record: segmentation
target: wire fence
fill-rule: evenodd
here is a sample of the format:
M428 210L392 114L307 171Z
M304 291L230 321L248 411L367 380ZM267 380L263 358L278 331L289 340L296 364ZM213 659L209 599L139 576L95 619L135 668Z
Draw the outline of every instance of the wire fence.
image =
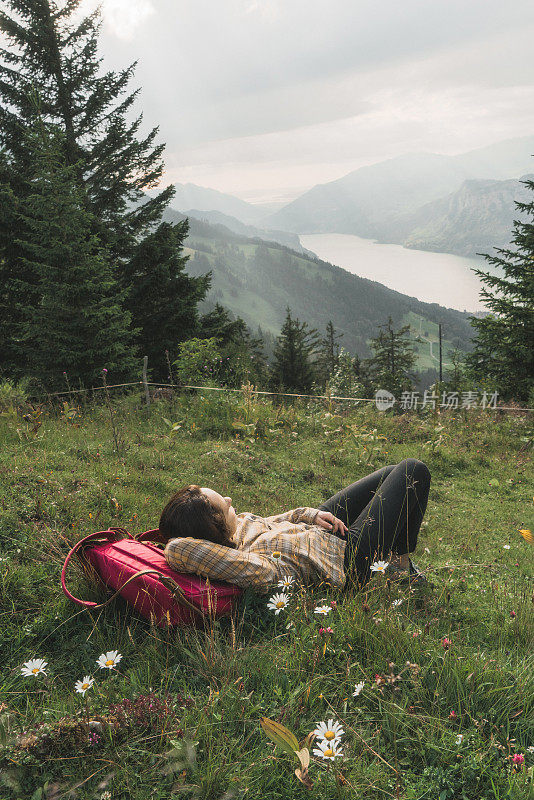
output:
M92 392L136 386L145 387L169 388L176 392L185 389L231 393L243 393L242 388L219 387L211 387L194 385L161 383L141 380L132 382L96 387L89 389L74 389L60 392L48 393L49 397L67 396L80 393L85 394ZM346 401L358 403L371 403L376 404L376 398L367 398L336 396L328 394L324 395L294 393L259 390L254 388L252 391L254 395L260 395L334 401ZM534 408L529 408L510 406L486 405L483 410L532 412ZM469 407L453 406L446 404L439 404L437 408L446 408L456 411ZM394 399L391 404L399 404L403 401ZM435 406L428 405L435 411ZM417 405L415 409L409 408L405 410L416 410ZM482 406L473 406L478 409ZM421 405L419 409L425 407Z

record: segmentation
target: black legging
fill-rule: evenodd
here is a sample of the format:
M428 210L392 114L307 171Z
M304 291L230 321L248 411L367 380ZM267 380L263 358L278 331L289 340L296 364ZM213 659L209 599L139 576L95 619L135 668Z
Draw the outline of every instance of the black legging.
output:
M360 586L366 584L370 576L370 566L374 561L384 559L390 551L400 555L415 551L418 534L427 504L431 478L429 469L424 463L416 459L406 459L397 464L384 467L350 485L327 500L319 508L330 512L344 522L348 528L344 563L348 585L356 580Z

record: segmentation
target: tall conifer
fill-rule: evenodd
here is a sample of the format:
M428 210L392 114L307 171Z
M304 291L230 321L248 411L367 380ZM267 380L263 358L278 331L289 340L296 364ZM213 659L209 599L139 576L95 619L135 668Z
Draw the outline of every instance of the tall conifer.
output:
M331 320L327 323L325 336L320 340L318 356L316 363L316 367L319 379L324 385L337 369L339 363L340 347L339 341L345 334L336 332L333 322Z
M141 350L150 354L159 374L164 370L155 353L163 354L172 340L174 344L185 334L187 317L195 318L194 307L202 296L201 281L190 279L183 273L181 247L185 235L182 227L174 235L168 226L158 227L162 212L175 191L171 185L150 199L145 191L158 185L163 171L163 144L157 144L157 127L144 136L141 132L142 117L132 118L131 113L138 91L129 88L136 64L117 72L103 71L98 51L99 11L79 19L80 0L5 0L0 16L0 29L8 43L0 52L0 150L4 154L5 192L11 192L15 203L23 203L31 193L32 155L27 134L39 126L60 132L65 167L71 169L68 177L77 183L77 198L88 213L86 220L102 246L121 290L125 290L134 324L139 328L137 342ZM18 229L11 221L0 219L0 275L8 289L0 296L0 303L10 307L11 318L0 332L8 344L1 359L8 372L25 371L28 363L21 329L26 323L22 298L35 305L43 277L32 274L33 261L19 251L17 242L29 240L22 217L18 217ZM138 278L150 292L151 309L167 309L160 343L156 343L157 332L148 318L146 300L133 283ZM174 265L179 274L169 276ZM169 327L177 327L173 337ZM179 289L180 299L174 304Z
M67 166L75 167L77 176L85 189L88 204L102 242L114 257L126 258L130 256L138 238L158 221L174 190L170 186L148 201L144 192L158 183L163 171L162 153L164 145L155 145L158 128L154 128L145 136L140 135L141 115L131 122L127 118L138 91L130 91L128 86L136 64L118 72L101 72L101 60L97 51L100 22L98 10L79 21L74 19L82 0L5 0L10 13L0 12L0 29L7 38L10 47L0 49L0 144L10 156L15 170L22 171L29 158L24 132L32 128L38 118L47 125L57 126L64 134L63 144Z
M284 389L291 392L306 392L310 390L316 376L311 359L318 345L317 329L309 329L306 322L300 323L298 319L293 319L289 307L286 310L286 318L275 348L271 382L274 387Z
M188 232L188 221L184 221L174 226L164 223L140 242L127 268L127 283L129 287L126 304L138 329L135 339L142 354L148 356L152 378L161 380L167 378L168 368L165 352L168 349L171 362L177 357L177 344L190 336L194 336L198 324L197 303L205 297L210 284L210 275L190 278L184 270L188 257L183 255L182 246Z
M481 297L492 313L482 318L471 317L470 321L476 331L475 348L466 358L470 373L474 378L487 381L487 386L505 396L527 402L530 396L534 398L534 200L528 203L516 202L517 210L530 216L529 220L515 222L512 242L517 249L496 249L497 255L484 255L488 263L499 268L501 274L496 275L478 270L474 270L488 288L481 288ZM534 192L534 180L529 179L522 182Z
M380 330L379 335L370 341L370 346L374 353L373 357L366 360L365 364L376 387L391 391L399 400L402 391L411 389L415 377L411 372L417 360L414 351L414 342L420 342L419 336L413 340L410 336L410 325L403 326L397 330L394 329L393 321L390 316L387 323L379 326Z
M55 136L44 130L32 137L34 148L34 174L31 192L19 206L26 238L20 241L20 265L34 274L38 299L36 304L24 304L21 332L26 347L29 371L50 390L64 384L63 372L67 373L70 381L88 386L100 381L103 367L107 369L114 380L126 379L132 375L135 368L130 342L130 314L121 308L122 296L115 281L109 254L101 245L95 234L91 212L86 209L84 194L78 183L75 165L66 165L63 135Z

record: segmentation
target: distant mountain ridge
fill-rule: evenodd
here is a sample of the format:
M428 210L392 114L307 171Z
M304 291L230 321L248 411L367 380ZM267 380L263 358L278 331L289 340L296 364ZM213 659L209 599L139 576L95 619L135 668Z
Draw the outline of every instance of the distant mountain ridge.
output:
M510 243L514 221L525 219L515 205L516 201L529 202L532 192L522 183L527 179L534 180L534 174L522 176L521 181L471 180L465 181L459 190L444 198L428 204L411 216L409 232L403 242L404 247L441 252L445 251L464 256L473 256L479 253L493 253L495 248L506 248Z
M238 234L251 238L258 238L267 241L272 241L290 247L298 252L309 252L303 247L297 234L281 231L264 229L244 223L235 217L214 210L210 211L206 211L198 209L190 209L182 212L186 216L205 221L213 225L223 225L228 229Z
M189 183L184 184L175 183L175 194L172 201L173 207L182 211L189 209L197 209L203 212L219 212L236 218L241 222L247 224L255 224L268 215L272 204L260 205L254 205L232 195L227 194L208 188Z
M509 140L453 156L428 153L403 155L358 169L337 180L315 186L290 203L272 213L272 204L254 205L231 195L189 183L177 185L173 206L185 214L205 219L214 224L221 223L235 232L299 249L297 234L314 233L346 233L413 248L470 255L509 243L514 216L514 184L518 188L517 199L522 197L522 188L516 183L522 174L533 172L534 135Z
M361 168L335 181L316 186L286 206L262 221L262 225L300 233L346 233L387 242L403 244L414 227L420 227L417 222L410 228L411 215L425 220L425 225L433 224L426 216L432 209L429 204L442 200L460 189L466 180L511 180L531 171L533 166L534 136L528 136L454 156L430 154L409 154ZM444 252L476 252L478 234L475 229L470 241L467 218L463 223L463 246L438 237L428 249L436 249L438 239ZM492 224L499 230L510 220L507 203L505 219L495 219ZM443 209L438 205L435 210L442 215ZM419 237L421 249L425 238ZM475 216L471 215L471 225L476 221Z

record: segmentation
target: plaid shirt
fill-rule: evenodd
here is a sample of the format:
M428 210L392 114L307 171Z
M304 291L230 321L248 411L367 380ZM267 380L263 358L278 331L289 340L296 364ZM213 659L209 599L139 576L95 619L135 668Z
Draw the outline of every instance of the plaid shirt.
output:
M191 537L171 539L165 547L165 557L170 567L179 572L194 573L207 578L225 581L243 587L251 587L258 593L266 593L282 578L288 575L305 584L324 582L336 587L342 587L345 581L344 556L346 541L319 526L312 524L319 509L301 507L275 516L261 517L245 512L237 515L237 528L233 538L237 549ZM273 559L273 553L280 553L279 559Z

